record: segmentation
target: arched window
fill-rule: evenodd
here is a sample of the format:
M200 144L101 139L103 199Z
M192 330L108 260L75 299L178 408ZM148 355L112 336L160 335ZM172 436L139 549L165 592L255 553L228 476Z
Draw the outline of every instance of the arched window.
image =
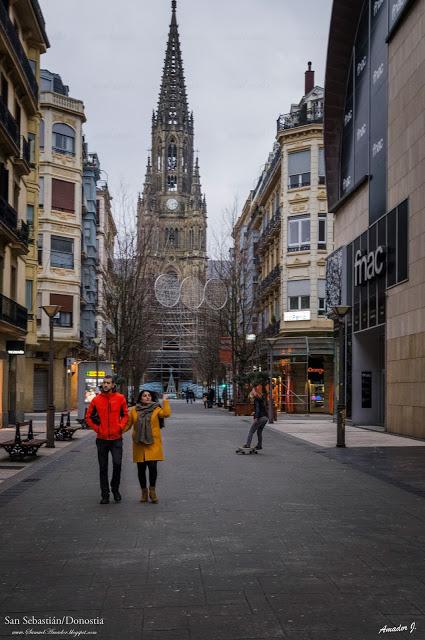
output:
M177 191L177 179L176 175L168 175L167 180L167 190L170 191Z
M162 162L161 159L161 140L158 140L158 144L157 159L157 170L160 171L161 171Z
M60 153L75 155L75 130L69 126L65 124L61 123L57 123L53 125L53 150Z
M167 162L167 166L168 170L173 170L177 169L177 146L174 141L173 138L168 146Z

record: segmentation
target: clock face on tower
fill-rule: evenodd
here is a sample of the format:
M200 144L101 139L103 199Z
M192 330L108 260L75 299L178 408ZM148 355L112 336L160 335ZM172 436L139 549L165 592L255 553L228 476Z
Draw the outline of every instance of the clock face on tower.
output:
M167 208L171 211L175 211L178 207L178 202L175 198L171 198L167 200L166 204Z

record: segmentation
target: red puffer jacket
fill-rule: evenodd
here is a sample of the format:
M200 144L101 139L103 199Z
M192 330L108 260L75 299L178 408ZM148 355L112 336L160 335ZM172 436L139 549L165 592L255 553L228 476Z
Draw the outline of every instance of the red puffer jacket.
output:
M128 411L125 398L122 394L115 392L100 392L91 402L86 414L86 422L96 433L98 439L113 440L118 439L122 437L122 433L128 421Z

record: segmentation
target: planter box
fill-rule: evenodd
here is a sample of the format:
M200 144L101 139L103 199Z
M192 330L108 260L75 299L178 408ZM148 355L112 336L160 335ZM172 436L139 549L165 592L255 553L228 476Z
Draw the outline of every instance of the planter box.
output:
M235 406L235 415L238 416L250 416L253 412L253 406L250 402L246 402L244 403L236 403Z

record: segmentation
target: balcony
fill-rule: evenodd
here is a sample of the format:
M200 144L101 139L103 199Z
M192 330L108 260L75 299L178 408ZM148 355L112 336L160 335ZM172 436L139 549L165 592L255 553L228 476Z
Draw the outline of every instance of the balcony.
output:
M10 155L18 155L20 146L18 125L16 121L9 111L2 98L0 96L0 142L5 147L5 151ZM0 2L0 7L2 6Z
M281 268L278 264L260 283L259 291L262 296L266 294L268 290L280 283L280 278Z
M323 105L321 103L314 105L311 109L301 108L300 110L285 114L280 115L277 121L277 131L278 133L286 130L308 125L318 123L323 123Z
M22 221L18 221L17 211L10 205L7 202L4 198L0 196L0 223L2 224L8 238L9 243L13 244L17 243L16 247L20 252L27 253L27 249L29 240L29 225Z
M271 323L261 332L261 338L266 338L273 337L279 334L280 330L280 321L275 321Z
M26 88L32 98L33 106L36 111L38 100L38 84L26 54L19 39L18 35L6 8L2 2L0 2L0 33L7 42L12 52L12 57L16 58L17 65L22 74Z
M20 176L28 175L31 171L31 158L30 143L26 140L24 136L21 136L21 143L20 154L14 160L14 165L16 173Z
M0 322L11 325L20 331L27 332L27 325L28 313L26 308L20 305L12 299L8 298L2 294L0 294Z

